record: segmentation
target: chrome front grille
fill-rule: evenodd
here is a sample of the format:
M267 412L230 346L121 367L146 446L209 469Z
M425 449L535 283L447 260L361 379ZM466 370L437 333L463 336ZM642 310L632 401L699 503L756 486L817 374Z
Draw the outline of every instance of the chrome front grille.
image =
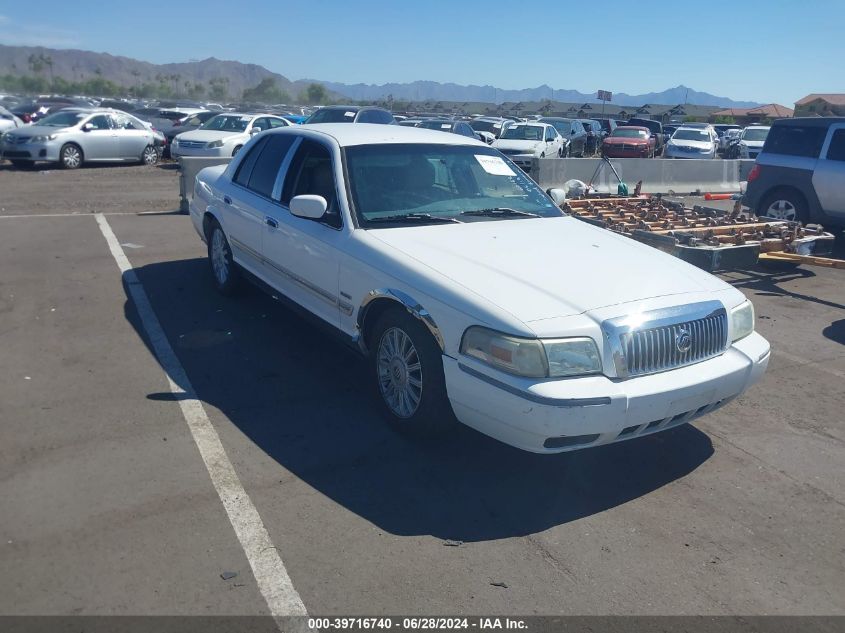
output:
M205 148L207 143L202 141L194 141L177 139L178 141L179 147L184 148L194 149L198 149Z
M614 360L619 377L625 378L656 373L694 364L722 354L727 346L728 331L727 314L720 302L706 302L665 310L660 310L608 321L603 326L614 353Z

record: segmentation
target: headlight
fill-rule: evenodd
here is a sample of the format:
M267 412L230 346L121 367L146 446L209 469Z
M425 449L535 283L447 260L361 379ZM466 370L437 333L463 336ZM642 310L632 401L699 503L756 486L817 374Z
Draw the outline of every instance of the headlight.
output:
M223 146L223 141L221 140L216 140L218 141L214 141L207 143L206 147L210 149L213 148L218 148Z
M755 316L752 302L746 300L744 303L731 310L731 321L732 343L749 335L754 331L755 321Z
M537 378L573 376L601 372L601 363L596 345L592 339L582 338L544 340L516 337L504 334L482 327L475 326L468 329L465 334L461 346L461 353L477 359L495 368L514 375Z
M34 143L51 141L57 138L57 134L53 134L49 135L38 135L31 137L30 142Z

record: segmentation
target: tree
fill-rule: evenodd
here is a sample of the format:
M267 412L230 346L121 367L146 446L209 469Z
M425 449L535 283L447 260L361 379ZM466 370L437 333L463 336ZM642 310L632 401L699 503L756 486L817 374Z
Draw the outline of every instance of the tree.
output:
M278 87L275 79L271 77L267 77L254 87L244 90L242 99L246 102L258 102L268 104L275 104L290 101L290 95Z
M328 100L328 92L322 84L314 83L310 83L300 95L300 99L306 103L315 105L322 104Z
M214 77L209 82L209 97L216 101L223 102L228 99L228 88L229 80L225 77Z
M29 55L28 59L28 63L32 72L36 74L40 74L43 70L45 66L44 55L40 54L37 55L33 53Z

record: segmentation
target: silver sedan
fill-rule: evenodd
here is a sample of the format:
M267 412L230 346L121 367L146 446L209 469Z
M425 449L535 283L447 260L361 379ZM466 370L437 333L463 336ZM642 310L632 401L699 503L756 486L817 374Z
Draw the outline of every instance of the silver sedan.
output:
M3 135L0 153L18 167L29 166L38 161L57 162L65 169L74 169L87 162L123 161L153 165L159 160L158 133L149 125L126 113L108 109L68 108L46 117L35 125L17 129Z

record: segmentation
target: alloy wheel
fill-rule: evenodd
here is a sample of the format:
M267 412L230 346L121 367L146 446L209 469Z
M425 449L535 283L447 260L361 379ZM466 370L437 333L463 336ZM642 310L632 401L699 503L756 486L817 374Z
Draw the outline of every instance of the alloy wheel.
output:
M767 209L765 215L768 217L780 220L794 221L798 219L798 213L796 208L791 201L784 199L779 199L772 202Z
M401 418L411 418L419 407L423 391L421 359L418 352L409 336L401 328L391 327L385 331L379 342L377 357L378 384L381 396L392 413Z
M216 228L213 233L212 238L212 252L211 254L212 266L216 280L221 285L225 285L229 277L228 247L222 229Z
M76 169L81 163L81 153L75 146L66 146L62 152L62 162L65 167L69 169Z

